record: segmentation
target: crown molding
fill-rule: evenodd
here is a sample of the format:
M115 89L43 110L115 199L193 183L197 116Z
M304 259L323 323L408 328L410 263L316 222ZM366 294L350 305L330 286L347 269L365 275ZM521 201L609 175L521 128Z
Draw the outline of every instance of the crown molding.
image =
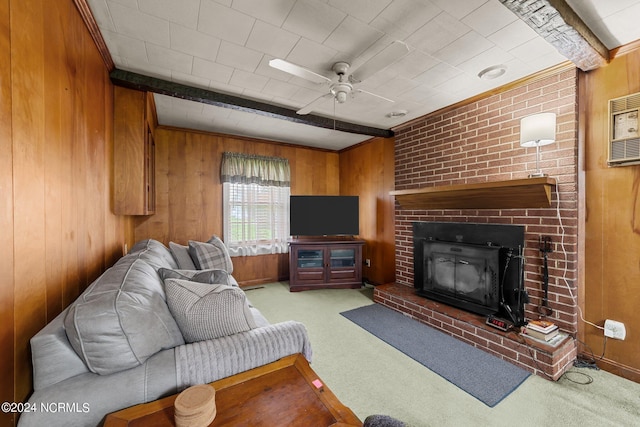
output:
M627 44L611 50L610 55L612 59L640 50L640 39L635 41L634 41Z
M108 72L110 72L115 69L115 66L112 58L100 31L97 23L86 0L73 0L73 1L83 20L103 60Z

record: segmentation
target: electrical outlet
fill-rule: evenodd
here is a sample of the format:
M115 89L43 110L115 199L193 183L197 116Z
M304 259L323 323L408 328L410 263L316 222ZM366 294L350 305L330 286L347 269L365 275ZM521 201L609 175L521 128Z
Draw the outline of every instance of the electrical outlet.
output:
M371 267L371 260L369 259L365 259L365 266L367 267Z
M624 324L620 322L612 320L606 319L604 325L604 335L607 337L622 340L626 339L626 330Z

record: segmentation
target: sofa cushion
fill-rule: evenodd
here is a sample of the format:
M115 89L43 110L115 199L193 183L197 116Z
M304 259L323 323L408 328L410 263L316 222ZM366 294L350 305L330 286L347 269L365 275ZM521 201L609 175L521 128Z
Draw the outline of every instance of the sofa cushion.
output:
M168 268L178 268L178 265L170 251L164 244L156 240L151 239L147 239L136 242L125 258L128 257L136 257L145 261L154 267L156 270L163 267Z
M217 338L253 329L257 327L243 291L236 287L216 284L212 285L199 283L178 279L166 279L165 284L168 305L187 343Z
M222 269L226 271L230 274L233 272L233 264L228 251L225 245L217 236L213 236L208 242L189 241L189 252L195 264L198 269Z
M196 267L189 253L189 247L187 246L181 245L174 242L170 242L169 247L172 254L178 265L178 269L191 270L196 270Z
M157 271L163 280L170 278L186 280L194 282L209 284L221 284L233 286L237 286L237 282L230 280L230 275L224 270L219 269L197 270L177 270L162 268Z
M64 322L68 339L74 349L92 372L105 375L131 368L142 364L152 355L163 349L171 348L184 343L181 333L166 304L163 284L158 274L151 265L137 256L128 256L121 259L94 282L70 307ZM142 251L136 255L144 255Z

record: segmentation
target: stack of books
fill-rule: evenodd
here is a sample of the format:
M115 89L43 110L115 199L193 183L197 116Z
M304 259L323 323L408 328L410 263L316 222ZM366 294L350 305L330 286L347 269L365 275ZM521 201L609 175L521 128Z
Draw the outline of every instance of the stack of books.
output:
M524 330L524 334L531 337L548 342L558 335L559 331L558 326L551 322L544 320L530 320L526 326Z

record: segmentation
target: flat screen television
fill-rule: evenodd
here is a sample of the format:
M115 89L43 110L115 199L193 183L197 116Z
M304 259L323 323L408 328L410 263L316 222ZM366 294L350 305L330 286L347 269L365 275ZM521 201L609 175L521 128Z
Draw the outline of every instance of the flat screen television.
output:
M359 234L359 196L324 196L304 195L292 196L290 198L290 235L295 236L326 236L349 235L355 236Z

